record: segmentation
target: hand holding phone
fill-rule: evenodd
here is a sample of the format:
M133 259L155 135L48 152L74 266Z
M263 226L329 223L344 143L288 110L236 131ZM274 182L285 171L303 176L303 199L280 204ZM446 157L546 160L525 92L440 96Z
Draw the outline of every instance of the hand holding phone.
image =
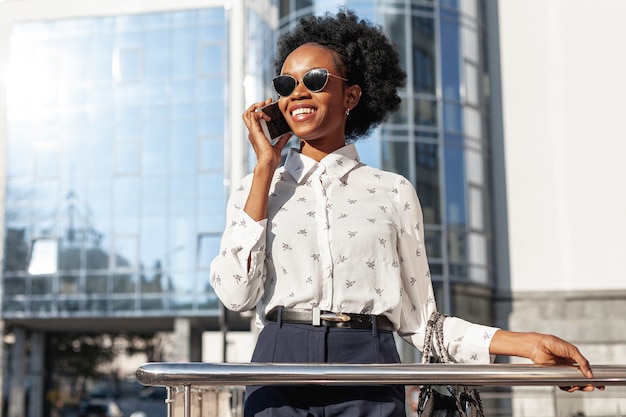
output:
M291 130L278 106L278 102L273 102L258 109L255 111L262 111L272 119L269 122L264 119L259 119L259 122L266 137L270 142L272 146L276 143L279 138L283 135L290 132Z

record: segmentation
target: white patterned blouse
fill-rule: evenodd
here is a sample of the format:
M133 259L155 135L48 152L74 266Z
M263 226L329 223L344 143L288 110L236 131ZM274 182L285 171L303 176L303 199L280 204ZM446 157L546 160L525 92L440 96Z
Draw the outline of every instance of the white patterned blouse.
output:
M246 176L230 197L227 209L227 225L222 238L220 252L211 265L211 282L217 295L228 308L238 312L257 308L257 324L263 325L267 313L275 307L318 309L336 312L384 315L390 319L399 335L421 350L427 321L436 306L425 249L421 207L414 188L403 176L373 168L360 162L356 148L351 143L324 157L319 163L291 148L283 167L276 170L271 186L267 219L256 222L243 211L253 176ZM444 344L453 359L459 362L488 363L493 359L488 350L491 338L497 329L451 317L444 322Z

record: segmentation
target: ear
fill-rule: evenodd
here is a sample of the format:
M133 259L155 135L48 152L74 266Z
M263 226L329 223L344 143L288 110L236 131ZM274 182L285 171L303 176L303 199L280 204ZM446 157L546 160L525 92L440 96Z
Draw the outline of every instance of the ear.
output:
M345 101L346 109L352 110L358 105L362 92L361 87L355 84L347 87L345 93Z

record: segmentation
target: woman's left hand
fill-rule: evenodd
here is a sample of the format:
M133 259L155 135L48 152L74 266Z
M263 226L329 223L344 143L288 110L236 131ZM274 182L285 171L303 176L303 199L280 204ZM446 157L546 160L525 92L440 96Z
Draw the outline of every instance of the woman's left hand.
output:
M584 376L588 378L593 378L592 370L588 360L582 354L576 346L553 335L528 332L515 332L503 330L498 330L494 335L490 347L490 354L524 357L530 359L533 363L541 365L577 365ZM592 391L597 388L603 391L604 386L594 386L593 384L583 385L560 387L564 391L572 392L580 390L585 391Z
M577 365L584 376L588 378L593 378L593 374L588 360L582 354L576 346L553 335L537 334L538 341L535 344L535 348L529 357L535 364L548 365ZM603 386L597 387L591 384L581 386L573 386L559 387L563 390L570 392L581 390L584 391L592 391L596 388L603 390Z

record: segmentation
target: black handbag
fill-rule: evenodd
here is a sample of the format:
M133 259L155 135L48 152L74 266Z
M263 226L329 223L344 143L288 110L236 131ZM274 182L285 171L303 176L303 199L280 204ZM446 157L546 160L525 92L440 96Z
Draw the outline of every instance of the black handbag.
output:
M478 389L465 386L458 388L450 385L446 386L445 390L431 385L420 386L417 410L417 417L484 417L483 407ZM449 363L453 362L443 344L443 323L446 316L435 311L429 319L425 335L422 363L430 363L434 361L432 357L431 352L434 340L440 353L440 363Z

